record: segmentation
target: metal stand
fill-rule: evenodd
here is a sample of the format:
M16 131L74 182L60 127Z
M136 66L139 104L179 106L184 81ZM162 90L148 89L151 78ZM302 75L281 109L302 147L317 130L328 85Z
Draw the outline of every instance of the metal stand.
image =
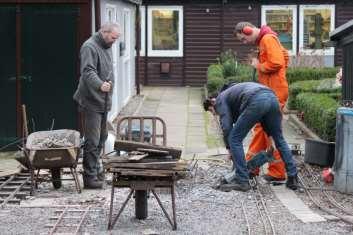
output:
M177 230L176 214L175 197L175 180L174 176L168 177L144 177L144 179L136 180L131 180L125 177L123 178L117 173L113 173L112 187L111 192L111 198L109 218L108 226L108 230L112 229L131 198L134 192L138 190L142 190L151 191L158 203L168 221L172 227L173 230ZM155 188L170 188L171 192L173 221L170 217L168 213L164 207L159 197L155 192ZM123 203L116 216L113 219L114 202L114 198L115 188L125 188L127 187L131 189L126 199ZM135 207L137 206L135 203Z

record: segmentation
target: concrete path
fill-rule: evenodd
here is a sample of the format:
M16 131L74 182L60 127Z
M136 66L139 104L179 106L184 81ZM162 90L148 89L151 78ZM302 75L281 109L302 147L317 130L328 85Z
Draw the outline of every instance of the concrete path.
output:
M190 154L207 152L206 138L205 133L204 113L201 104L201 88L196 88L184 87L180 88L176 87L144 87L142 93L144 97L143 103L137 111L135 115L152 115L160 117L166 122L167 130L167 145L182 148L184 155Z

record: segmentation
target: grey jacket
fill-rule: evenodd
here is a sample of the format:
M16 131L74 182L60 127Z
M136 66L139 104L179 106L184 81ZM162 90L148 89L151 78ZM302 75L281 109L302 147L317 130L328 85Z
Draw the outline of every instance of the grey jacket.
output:
M101 91L100 88L102 86L103 82L107 80L112 82L112 88L107 97L107 111L111 110L112 100L112 93L114 85L114 80L111 49L107 46L100 33L97 32L88 39L82 46L80 52L80 70L81 74L78 87L73 97L81 107L90 111L99 112L104 112L105 102L105 97L106 93Z
M245 83L240 83L232 86L228 88L222 92L217 96L216 101L215 109L217 113L220 117L220 123L222 128L223 134L224 142L227 148L229 148L228 139L229 134L234 124L237 120L239 116L246 108L252 96L264 90L272 92L269 88L265 86L258 83L248 82L243 82Z

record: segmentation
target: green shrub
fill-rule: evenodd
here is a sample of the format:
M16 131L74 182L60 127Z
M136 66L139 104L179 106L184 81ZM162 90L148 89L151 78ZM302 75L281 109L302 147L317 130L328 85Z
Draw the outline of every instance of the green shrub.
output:
M224 69L224 77L226 77L235 76L237 72L237 62L234 60L230 59L226 61L222 64Z
M336 74L338 71L338 69L333 67L326 67L324 68L288 68L287 70L286 77L288 82L291 83L298 81L309 80L318 80L328 78L334 78Z
M225 81L227 84L232 83L233 83L236 82L234 83L248 82L252 81L252 78L249 76L230 76L232 77L227 77L225 80Z
M207 78L212 78L214 77L223 78L224 70L223 66L220 64L211 64L208 68L207 74Z
M340 87L335 86L335 79L325 79L323 80L308 80L295 82L289 85L289 95L288 106L291 110L296 108L296 96L300 93L305 92L326 93L336 93L340 91Z
M298 109L304 113L304 123L313 131L324 140L329 141L335 141L336 123L336 112L339 106L338 102L326 94L310 93L301 93L297 95L297 105Z
M232 49L228 49L228 50L221 53L219 58L216 59L218 60L220 64L224 64L225 62L229 60L234 61L236 61L236 56Z
M208 95L211 96L218 93L218 92L223 85L224 85L225 81L222 77L210 77L207 79L207 83Z

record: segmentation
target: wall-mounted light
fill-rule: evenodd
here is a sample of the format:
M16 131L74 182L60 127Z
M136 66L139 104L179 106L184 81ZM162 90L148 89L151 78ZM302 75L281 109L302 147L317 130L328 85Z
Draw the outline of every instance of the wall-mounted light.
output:
M251 11L252 9L251 5L249 3L248 8L248 10Z
M210 9L208 8L206 8L206 13L209 13L210 11Z

